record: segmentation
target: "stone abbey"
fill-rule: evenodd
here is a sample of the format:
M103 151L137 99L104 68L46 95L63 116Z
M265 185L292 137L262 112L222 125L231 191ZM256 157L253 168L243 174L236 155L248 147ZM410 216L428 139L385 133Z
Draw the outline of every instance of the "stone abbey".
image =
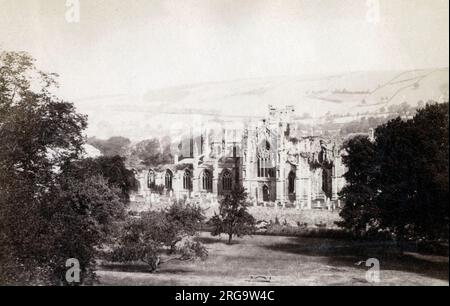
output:
M269 106L269 114L265 119L246 122L241 129L213 128L203 129L195 135L192 131L187 141L179 144L174 163L154 168L136 171L139 182L139 191L134 195L135 199L147 201L152 195L157 193L176 198L206 198L213 201L230 192L236 184L243 186L248 193L250 202L254 204L272 204L303 209L339 207L338 194L345 182L343 176L345 170L342 161L341 143L331 137L309 135L300 137L292 137L295 126L293 120L295 110L292 105L279 109Z

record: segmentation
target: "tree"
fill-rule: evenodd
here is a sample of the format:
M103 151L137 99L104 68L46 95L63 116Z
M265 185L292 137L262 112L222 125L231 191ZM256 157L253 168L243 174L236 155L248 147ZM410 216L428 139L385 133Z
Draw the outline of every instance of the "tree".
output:
M82 151L83 138L82 131L86 126L86 117L76 112L74 106L55 97L51 92L56 83L54 74L45 73L36 69L33 59L27 53L3 52L0 55L0 219L0 248L1 282L15 281L17 275L8 274L8 267L24 267L28 270L38 273L38 267L42 267L41 272L47 269L38 256L31 256L42 241L37 236L46 225L46 221L43 217L40 210L51 186L57 181L58 170L65 164L77 159Z
M448 238L448 165L449 161L448 134L448 103L443 104L431 104L422 109L418 110L413 119L405 121L395 120L379 127L376 132L376 142L379 155L377 163L380 168L379 178L377 178L379 193L377 204L380 208L380 226L391 229L400 238L433 239Z
M83 281L88 282L93 280L92 267L95 250L100 247L109 233L114 220L122 215L124 204L120 199L120 194L116 189L109 186L105 179L97 175L71 176L76 172L68 171L74 163L79 163L83 150L84 139L83 132L87 124L85 116L76 112L74 105L61 100L51 93L56 84L56 75L42 72L36 69L33 59L27 53L1 52L0 57L0 273L0 284L65 284L65 260L76 257L80 261Z
M127 138L119 136L115 136L106 140L102 140L95 137L88 138L87 143L99 149L104 156L112 157L117 156L125 157L128 153L129 148L131 141Z
M194 239L204 219L202 211L198 206L194 206L180 202L174 202L169 209L161 211L152 211L144 212L138 217L129 219L120 231L120 235L116 240L112 251L109 255L109 259L120 262L141 261L147 264L151 272L155 272L160 264L173 260L189 260L198 257L203 259L207 256L207 252L203 245Z
M215 236L224 233L228 235L228 243L231 244L233 236L240 237L254 233L255 229L255 219L247 210L249 205L247 202L247 194L242 186L236 186L229 195L220 200L219 214L215 214L210 221L214 228L212 235Z
M345 175L347 182L340 195L345 204L341 214L344 220L341 225L356 232L379 231L388 232L399 240L406 239L448 239L449 222L448 217L448 165L449 161L448 140L448 103L429 105L417 111L416 115L410 120L395 119L376 128L374 144L364 140L354 139L345 146L349 156L343 158L348 170Z
M365 233L368 224L374 222L374 217L376 213L376 207L374 207L375 185L374 179L375 173L374 161L376 156L376 152L373 143L369 140L367 136L357 136L347 141L343 146L347 153L343 158L343 163L347 166L347 171L344 175L347 184L343 188L340 193L341 199L345 204L340 214L343 220L337 224L350 230L357 235L361 235Z
M127 169L124 164L125 158L116 155L114 156L103 156L96 158L87 158L73 162L64 166L63 171L81 180L94 176L101 176L105 178L109 187L119 189L122 201L126 203L129 202L129 198L130 192L137 189L137 181L132 170Z
M96 280L93 270L95 264L94 259L98 256L98 251L113 233L117 220L123 220L125 213L125 206L120 197L120 190L109 187L107 181L101 176L93 176L80 180L70 177L60 177L60 182L53 187L48 197L43 203L41 210L46 225L43 229L41 239L38 238L41 258L46 260L49 264L53 284L66 284L65 276L66 268L65 263L68 258L75 258L79 261L81 273L81 284L89 284Z
M138 143L131 153L132 156L137 156L139 160L141 160L144 165L149 166L156 166L173 162L173 158L171 154L171 150L170 146L171 142L169 137L164 137L161 142L157 138L153 138L148 140L144 140Z

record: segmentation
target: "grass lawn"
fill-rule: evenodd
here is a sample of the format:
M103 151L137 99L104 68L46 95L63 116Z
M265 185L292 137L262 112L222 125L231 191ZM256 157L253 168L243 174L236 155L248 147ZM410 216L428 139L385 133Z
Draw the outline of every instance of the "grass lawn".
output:
M97 274L102 285L179 285L183 286L198 285L235 285L239 286L262 285L372 285L366 281L365 275L368 268L364 264L356 265L357 262L373 257L379 259L381 271L380 273L381 285L449 285L448 266L448 256L428 256L411 253L400 255L392 251L392 247L368 244L356 245L344 240L317 238L267 236L255 236L238 239L231 245L226 245L226 237L211 237L209 233L203 233L199 238L206 246L209 252L208 260L183 262L173 261L161 266L157 273L147 273L145 265L135 264L105 264L98 267ZM270 282L252 281L251 276L264 276L270 278Z

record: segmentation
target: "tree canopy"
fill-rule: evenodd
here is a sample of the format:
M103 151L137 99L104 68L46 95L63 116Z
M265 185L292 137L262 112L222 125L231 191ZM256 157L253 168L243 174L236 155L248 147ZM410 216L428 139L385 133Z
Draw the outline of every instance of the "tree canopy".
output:
M358 233L378 232L382 231L390 233L400 239L431 239L448 238L448 207L448 170L449 156L448 139L449 105L445 104L430 104L419 110L411 120L394 119L378 127L375 132L375 142L371 142L365 137L352 138L345 146L348 155L343 158L348 170L345 176L347 183L340 195L345 204L341 214L344 220L341 225Z
M89 158L78 160L64 166L63 171L73 177L82 180L94 176L101 176L106 179L108 186L112 188L117 188L120 193L121 198L125 203L130 201L129 200L130 191L136 190L138 182L135 178L133 171L126 168L125 165L125 158L116 155L114 156L102 156L95 158Z
M77 112L73 104L59 99L52 92L57 83L55 74L42 72L36 68L34 59L26 53L2 52L0 58L0 284L67 284L65 277L65 262L70 258L75 258L80 262L81 280L84 284L93 280L92 265L96 250L104 242L114 220L123 216L125 188L120 184L128 174L124 172L118 159L114 162L103 160L99 162L81 161L84 141L83 131L87 125L87 117ZM75 167L81 164L95 164L95 166L83 166L84 176L76 175ZM93 171L86 171L87 167ZM122 173L116 178L117 173Z
M149 166L156 166L164 164L173 163L173 158L170 147L171 141L169 137L165 137L160 141L159 139L155 138L144 140L138 143L131 151L132 157L139 159L144 165Z

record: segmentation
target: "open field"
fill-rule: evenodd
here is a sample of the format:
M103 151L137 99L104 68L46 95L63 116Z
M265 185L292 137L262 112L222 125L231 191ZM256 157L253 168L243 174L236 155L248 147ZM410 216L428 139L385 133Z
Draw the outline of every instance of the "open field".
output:
M236 285L240 286L261 285L372 285L366 281L365 275L368 268L364 264L356 265L357 262L373 257L379 259L381 268L379 285L449 285L448 266L448 256L428 256L411 253L400 255L392 247L369 244L359 245L348 241L318 238L267 236L255 236L238 239L231 245L225 244L226 238L211 237L208 233L203 233L199 239L208 247L209 255L208 260L185 262L172 261L164 265L155 273L148 273L145 266L140 264L106 264L99 267L97 274L102 285L180 285L184 286L199 285ZM270 282L261 282L251 281L251 276L264 276L270 278Z

